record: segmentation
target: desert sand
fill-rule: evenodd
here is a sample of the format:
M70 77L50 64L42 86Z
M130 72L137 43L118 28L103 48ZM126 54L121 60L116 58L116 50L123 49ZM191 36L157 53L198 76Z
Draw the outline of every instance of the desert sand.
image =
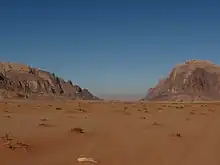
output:
M83 156L96 160L97 164L104 165L209 165L219 165L220 163L220 129L220 102L188 103L144 102L122 102L80 101L2 101L0 104L0 134L2 138L0 140L0 157L2 165L66 165L93 164L89 163L76 162L78 157Z

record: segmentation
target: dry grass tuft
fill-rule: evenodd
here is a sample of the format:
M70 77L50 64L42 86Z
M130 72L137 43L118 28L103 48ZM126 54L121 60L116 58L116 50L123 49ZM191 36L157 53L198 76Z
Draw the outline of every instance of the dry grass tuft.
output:
M4 115L5 118L11 118L11 116L9 115Z
M4 111L5 113L9 113L11 112L5 109Z
M72 128L68 131L71 132L73 132L82 134L85 133L84 129L83 129L79 127L74 127L76 128Z
M81 108L76 109L80 112L88 112L86 110L82 108Z
M2 138L4 142L4 146L5 146L14 151L15 149L20 148L24 149L27 153L29 149L29 145L19 141L15 138L12 137L11 133L5 133L3 137Z
M48 121L50 119L43 117L39 119L42 121Z
M179 132L174 135L177 137L182 137L182 136Z
M52 127L52 125L47 123L41 122L42 123L38 123L37 126L46 127Z
M154 122L151 124L156 126L163 125L157 122Z

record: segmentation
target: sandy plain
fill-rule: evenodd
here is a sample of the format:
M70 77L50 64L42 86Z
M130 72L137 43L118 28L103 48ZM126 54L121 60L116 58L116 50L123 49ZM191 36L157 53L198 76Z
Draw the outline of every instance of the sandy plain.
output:
M113 102L69 101L5 101L0 103L0 143L0 164L5 165L68 165L93 164L78 162L76 159L82 156L92 158L100 165L220 165L220 102L182 103L154 102Z

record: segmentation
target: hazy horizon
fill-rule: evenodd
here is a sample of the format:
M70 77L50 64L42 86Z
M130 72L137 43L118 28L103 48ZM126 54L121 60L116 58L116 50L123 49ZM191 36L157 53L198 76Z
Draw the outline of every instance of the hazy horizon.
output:
M114 100L129 101L138 101L145 97L146 95L147 94L143 95L138 95L132 94L128 95L130 94L126 95L118 95L120 94L116 95L107 94L105 95L100 95L99 97L105 100ZM147 92L148 91L144 92L147 93Z
M8 61L19 62L43 69L55 73L66 80L70 79L74 84L78 84L83 88L87 88L95 95L99 96L103 95L107 97L111 96L130 99L139 96L145 96L148 89L155 86L159 79L166 77L172 68L177 64L189 59L199 59L210 60L217 64L220 64L220 1L215 0L209 1L195 1L191 0L181 1L145 1L141 0L133 1L122 1L118 0L106 1L91 1L87 0L83 1L53 1L49 0L43 1L14 0L10 1L2 1L0 7L0 19L1 23L0 30L0 61Z

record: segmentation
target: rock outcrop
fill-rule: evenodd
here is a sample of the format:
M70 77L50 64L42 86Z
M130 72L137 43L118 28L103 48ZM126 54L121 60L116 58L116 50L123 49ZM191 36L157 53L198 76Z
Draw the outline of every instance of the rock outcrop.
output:
M176 66L171 72L168 77L159 81L157 85L153 88L149 89L147 95L143 100L149 100L180 101L184 101L207 100L220 100L220 67L209 61L199 60L190 60L182 64Z
M79 86L73 84L70 80L66 82L61 78L52 73L25 65L24 64L16 63L0 62L0 93L1 97L6 98L36 98L34 99L43 98L47 98L74 99L95 100L99 100L99 98L91 94L87 89L83 89Z

